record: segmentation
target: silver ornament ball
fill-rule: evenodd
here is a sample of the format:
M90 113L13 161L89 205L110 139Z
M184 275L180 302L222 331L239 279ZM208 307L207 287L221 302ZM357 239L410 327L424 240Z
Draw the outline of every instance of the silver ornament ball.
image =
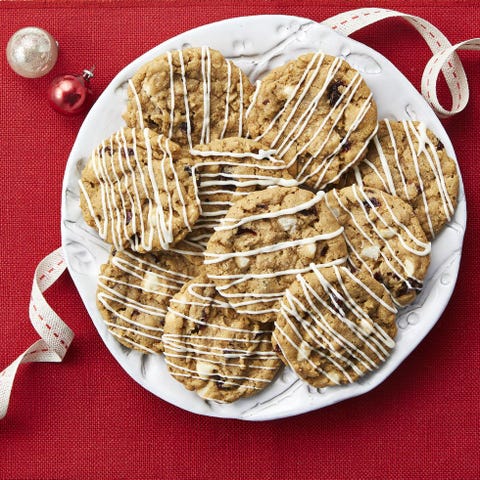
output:
M57 61L58 51L58 45L54 38L45 30L37 27L25 27L14 33L9 40L6 49L7 60L12 69L18 74L27 78L37 78L45 75L51 70Z

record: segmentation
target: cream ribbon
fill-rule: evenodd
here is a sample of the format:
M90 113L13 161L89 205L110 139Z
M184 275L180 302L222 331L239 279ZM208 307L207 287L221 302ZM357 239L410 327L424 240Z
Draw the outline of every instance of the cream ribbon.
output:
M40 262L36 269L34 276L30 302L29 312L31 323L41 338L32 345L4 370L0 374L0 419L4 418L7 412L14 379L20 364L35 362L61 362L73 339L74 335L72 331L52 309L44 298L43 293L59 278L66 268L66 264L63 256L62 247L51 253Z
M339 14L324 21L323 23L342 35L347 36L367 26L387 18L401 17L411 24L423 37L433 54L423 73L421 84L421 90L422 94L438 116L443 118L449 117L462 111L468 103L469 95L469 89L466 75L459 57L455 51L460 50L480 50L480 38L475 38L452 45L442 32L422 18L392 10L377 8L363 8ZM437 96L437 83L440 70L444 74L452 99L452 107L449 111L441 105Z
M345 37L364 27L384 19L394 17L401 17L413 25L426 41L433 54L424 71L421 84L422 94L439 117L451 116L463 110L468 103L469 91L467 79L456 50L480 50L480 39L476 38L452 45L444 35L434 26L421 18L391 10L376 8L364 8L339 14L322 22ZM15 376L20 364L35 362L61 362L65 355L74 337L72 330L68 327L47 303L43 294L64 272L66 265L61 247L47 256L39 263L34 276L29 312L31 322L41 338L32 345L0 374L0 420L6 416ZM452 98L452 107L449 111L439 103L436 90L437 82L440 71L444 73Z

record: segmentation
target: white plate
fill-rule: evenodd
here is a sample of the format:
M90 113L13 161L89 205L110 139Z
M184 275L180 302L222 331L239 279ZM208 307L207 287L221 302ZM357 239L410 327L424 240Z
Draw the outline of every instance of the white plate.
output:
M466 222L466 205L462 182L455 217L434 242L431 265L424 289L413 304L401 312L398 318L399 329L396 346L387 362L378 370L353 384L316 390L298 379L286 368L269 387L255 396L225 405L203 400L171 378L167 371L163 357L143 354L125 349L109 334L94 303L98 268L108 259L109 246L102 242L96 233L84 223L79 206L78 180L86 160L95 146L123 125L121 115L126 105L126 82L141 65L167 50L206 45L220 51L242 68L253 81L271 69L303 53L318 50L337 56L342 56L354 67L360 71L373 92L378 106L379 118L422 120L441 140L450 156L455 158L453 147L442 125L422 97L401 73L385 58L365 45L339 35L328 28L307 19L288 16L258 16L232 19L204 26L184 33L154 48L123 69L113 80L100 97L84 121L70 155L64 176L62 206L62 241L69 271L92 319L108 349L130 376L145 388L161 398L186 410L205 415L250 420L265 420L290 416L324 407L347 398L367 392L382 382L410 353L436 323L448 302L456 282Z

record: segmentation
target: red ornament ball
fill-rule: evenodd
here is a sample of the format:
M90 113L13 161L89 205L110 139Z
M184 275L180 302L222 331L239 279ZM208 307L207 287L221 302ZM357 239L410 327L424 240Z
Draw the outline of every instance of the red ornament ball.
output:
M75 115L86 111L91 106L93 93L89 86L89 80L93 77L93 73L88 70L84 70L82 74L75 75L71 74L67 74L56 77L49 86L48 93L48 99L51 106L60 113L66 115Z

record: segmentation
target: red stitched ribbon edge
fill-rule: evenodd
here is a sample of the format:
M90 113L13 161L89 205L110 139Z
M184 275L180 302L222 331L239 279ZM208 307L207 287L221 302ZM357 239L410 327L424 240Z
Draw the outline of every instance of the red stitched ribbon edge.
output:
M72 331L53 310L42 295L64 272L66 265L63 255L62 248L58 248L43 259L38 265L34 275L29 311L31 323L41 338L32 345L4 370L0 374L0 419L4 418L7 412L14 380L19 366L24 363L39 362L61 362L73 339L74 335Z

